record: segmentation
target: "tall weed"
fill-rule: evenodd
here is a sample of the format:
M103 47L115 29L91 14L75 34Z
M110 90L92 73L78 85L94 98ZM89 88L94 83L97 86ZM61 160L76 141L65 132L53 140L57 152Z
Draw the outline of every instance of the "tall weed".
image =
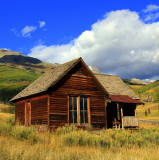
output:
M73 146L85 146L100 147L104 147L108 148L113 147L122 147L131 148L135 146L140 147L150 145L159 145L159 131L157 130L150 130L144 131L142 130L138 132L125 131L115 130L107 130L102 132L98 134L94 134L87 131L79 130L75 130L77 131L73 131L66 134L61 135L62 141L64 145Z
M23 127L17 126L19 127L15 127L12 131L12 135L15 139L23 141L27 140L28 141L32 144L34 144L38 142L39 140L40 142L40 136L39 138L37 133L36 135L36 132L34 128L32 127Z

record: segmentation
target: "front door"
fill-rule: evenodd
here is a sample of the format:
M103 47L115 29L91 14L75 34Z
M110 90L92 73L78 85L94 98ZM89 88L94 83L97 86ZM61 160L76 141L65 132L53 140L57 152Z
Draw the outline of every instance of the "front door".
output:
M31 123L31 106L30 102L26 102L25 109L25 125L29 126Z

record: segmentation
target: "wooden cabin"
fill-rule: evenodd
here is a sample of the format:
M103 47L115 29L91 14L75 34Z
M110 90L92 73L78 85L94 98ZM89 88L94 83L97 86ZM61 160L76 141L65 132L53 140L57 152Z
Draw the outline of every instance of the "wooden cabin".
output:
M79 58L74 60L57 66L44 74L14 97L10 101L15 103L15 121L23 125L36 125L45 126L49 129L55 129L60 126L64 126L66 124L75 125L81 127L85 127L86 125L90 125L94 128L112 128L114 124L123 127L125 122L123 121L126 116L135 116L136 105L142 103L137 100L138 98L129 87L125 85L127 88L134 96L130 96L130 95L121 91L119 95L118 92L119 88L113 88L112 81L110 80L106 82L109 76L104 75L100 74L96 74L92 73L88 67L82 59L83 58ZM124 84L121 79L117 77L120 82ZM112 94L111 90L117 90ZM102 77L106 77L105 81ZM112 87L108 85L112 85Z
M107 103L106 111L107 117L107 128L131 128L137 128L139 125L139 121L137 116L136 115L136 109L137 105L145 104L139 101L139 97L132 91L130 87L123 82L118 76L114 75L95 74L96 77L103 86L107 91L109 93L110 99L111 102Z

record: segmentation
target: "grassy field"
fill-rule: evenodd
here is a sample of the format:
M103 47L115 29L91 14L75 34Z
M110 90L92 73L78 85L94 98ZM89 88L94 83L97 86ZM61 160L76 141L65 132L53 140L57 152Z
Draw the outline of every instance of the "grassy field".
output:
M30 71L17 69L16 68L12 68L5 66L0 66L0 101L7 102L7 101L18 93L28 85L35 80L42 74L39 73L35 73Z
M143 85L129 85L132 90L137 90L143 87Z
M139 105L137 108L137 116L141 119L148 120L159 121L159 104L157 103L145 103L145 105ZM147 115L144 113L147 112Z
M6 113L0 113L0 160L9 159L14 160L50 160L54 159L67 160L79 160L83 159L86 160L113 160L111 159L118 160L137 160L139 159L144 160L148 159L157 160L159 159L159 130L157 125L150 125L141 124L141 128L139 132L135 132L115 130L104 130L93 132L88 131L78 130L74 127L69 127L59 128L56 132L52 133L48 132L42 133L37 131L35 128L27 127L14 126L14 115Z

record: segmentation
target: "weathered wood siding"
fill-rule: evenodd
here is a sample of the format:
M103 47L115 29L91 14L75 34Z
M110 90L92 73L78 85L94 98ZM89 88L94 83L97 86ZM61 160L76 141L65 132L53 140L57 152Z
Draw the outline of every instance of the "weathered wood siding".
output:
M25 100L21 100L23 101L16 102L15 105L15 119L16 123L23 125L25 124Z
M124 116L123 119L123 127L138 127L139 125L139 121L138 117L134 116Z
M31 124L47 124L48 122L48 95L43 95L41 96L40 96L33 98L30 99L31 105Z
M85 66L79 63L69 74L65 76L65 79L60 81L56 86L52 88L50 96L50 126L55 128L61 125L65 125L68 121L68 95L76 94L79 95L88 95L90 98L90 113L91 123L95 128L100 127L105 127L106 125L105 103L103 92L98 88L96 83L95 83L93 78L86 69Z
M28 102L30 102L31 106L31 125L38 124L36 125L43 124L48 124L48 95L43 95L35 97L34 97L19 101L20 102L16 102L15 109L15 118L17 122L23 125L25 124L25 104Z

